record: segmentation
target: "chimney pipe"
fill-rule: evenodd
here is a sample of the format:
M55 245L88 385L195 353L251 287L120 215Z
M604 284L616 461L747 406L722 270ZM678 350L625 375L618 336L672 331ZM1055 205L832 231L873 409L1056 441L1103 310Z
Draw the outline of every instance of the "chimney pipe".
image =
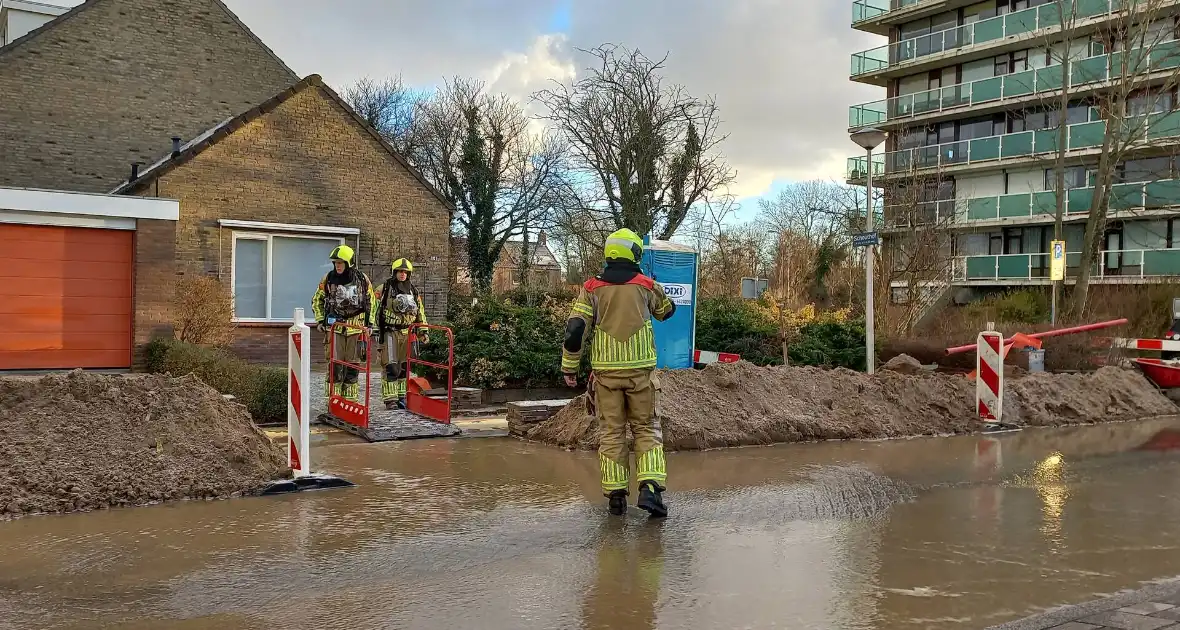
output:
M541 230L538 235L538 240L537 238L538 245L543 246L547 246L547 235L545 231Z
M140 162L131 162L131 173L128 182L133 182L138 179Z
M174 136L171 138L172 142L172 150L171 157L174 158L180 155L180 144L181 138L177 136Z

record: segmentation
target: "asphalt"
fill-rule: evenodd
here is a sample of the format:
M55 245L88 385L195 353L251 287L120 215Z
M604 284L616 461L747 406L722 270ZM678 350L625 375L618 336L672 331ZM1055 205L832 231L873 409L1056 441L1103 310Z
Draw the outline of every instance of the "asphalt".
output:
M1031 617L991 627L988 630L1180 630L1180 577L1155 582L1137 590L1124 592L1105 598L1076 605L1065 606Z

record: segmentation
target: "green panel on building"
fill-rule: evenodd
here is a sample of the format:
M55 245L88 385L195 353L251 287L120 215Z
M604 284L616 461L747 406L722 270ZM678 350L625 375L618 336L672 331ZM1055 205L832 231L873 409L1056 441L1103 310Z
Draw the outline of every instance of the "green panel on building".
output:
M1004 256L998 256L997 277L1002 278L1029 278L1029 257L1025 255L1006 255Z
M1130 184L1118 184L1111 187L1110 209L1125 209L1138 208L1143 206L1143 199L1144 185L1141 183L1134 183Z
M1031 155L1033 151L1033 132L1024 132L1000 136L1002 149L1001 152L1002 157L1007 158Z
M1036 79L1034 69L1022 72L1010 74L1004 78L1003 95L1006 98L1032 94L1034 90Z
M1109 57L1105 55L1102 56L1089 58L1074 63L1071 67L1071 82L1074 86L1092 82L1106 80Z
M970 161L973 162L999 159L1001 151L1001 136L988 137L972 140L969 145L969 149Z
M1143 252L1143 264L1142 271L1143 275L1157 276L1162 275L1180 275L1180 249L1172 250L1160 250Z
M1041 91L1052 90L1061 88L1063 83L1063 74L1062 67L1060 64L1040 69L1036 71L1036 90Z
M1094 122L1071 125L1069 129L1069 149L1089 148L1098 147L1102 145L1105 133L1105 121Z
M1148 183L1145 188L1146 202L1146 207L1152 208L1171 207L1180 205L1180 180L1161 180L1154 182Z
M978 80L971 83L971 102L976 103L987 102L1001 98L1002 94L1003 77L994 77L992 78Z
M1033 194L1031 203L1032 207L1031 211L1033 215L1043 214L1056 215L1056 194L1052 191L1041 191Z
M997 218L997 197L970 198L967 203L968 207L967 216L969 220L985 220Z
M1169 113L1150 116L1148 125L1147 134L1148 138L1153 139L1172 137L1180 135L1180 112L1169 112Z
M1056 151L1058 147L1058 134L1056 129L1046 129L1034 131L1034 144L1035 152L1039 153Z
M974 32L973 41L975 44L1000 39L1004 37L1004 17L1000 16L977 22L973 25Z
M975 256L966 258L966 273L967 279L993 279L996 275L996 256Z
M1072 213L1078 213L1089 212L1092 203L1094 192L1094 188L1080 188L1068 190L1067 203L1067 212Z
M1026 193L1024 194L1018 194L1004 195L999 197L999 217L1028 217L1031 213L1031 194Z

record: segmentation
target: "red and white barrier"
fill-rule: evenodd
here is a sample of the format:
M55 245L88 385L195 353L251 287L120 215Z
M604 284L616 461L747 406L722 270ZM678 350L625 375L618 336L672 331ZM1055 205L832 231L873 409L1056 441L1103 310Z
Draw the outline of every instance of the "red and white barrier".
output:
M976 389L976 397L978 416L988 424L999 424L1002 418L1004 382L1003 355L1004 338L1001 333L994 331L983 331L977 336Z
M310 328L305 322L304 309L297 307L294 311L294 324L289 330L288 442L288 461L295 478L311 475L310 448L310 401L309 396L311 359L310 354Z
M721 363L737 363L740 359L740 355L732 353L716 352L710 351L694 350L694 362L702 364Z
M1112 345L1116 347L1135 350L1148 351L1168 351L1173 352L1180 351L1180 340L1154 339L1141 339L1113 338Z

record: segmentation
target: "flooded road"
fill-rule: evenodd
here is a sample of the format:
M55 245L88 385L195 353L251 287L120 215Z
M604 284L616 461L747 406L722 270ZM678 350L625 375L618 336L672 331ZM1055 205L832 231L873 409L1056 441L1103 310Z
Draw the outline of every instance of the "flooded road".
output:
M634 508L626 518L609 518L597 485L597 463L592 453L571 453L501 438L334 445L314 450L317 466L359 483L357 488L306 494L28 518L0 524L0 629L465 629L982 628L1059 604L1076 602L1180 572L1180 449L1180 419L979 437L785 446L669 455L671 518L659 523Z

